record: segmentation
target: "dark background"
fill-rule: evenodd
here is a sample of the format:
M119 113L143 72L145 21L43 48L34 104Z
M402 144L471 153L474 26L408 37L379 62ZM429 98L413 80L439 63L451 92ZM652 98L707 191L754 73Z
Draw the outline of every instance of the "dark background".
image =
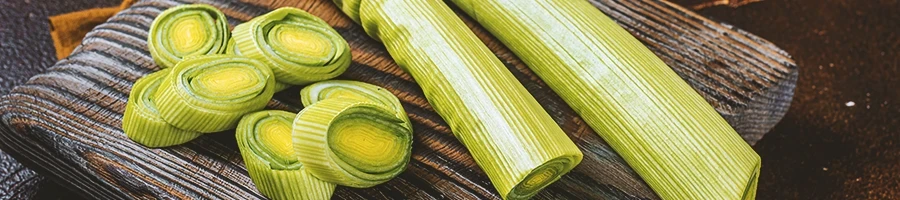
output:
M792 55L800 69L800 74L791 108L780 124L753 147L763 159L757 199L900 199L900 92L900 0L765 0L737 7L719 6L697 10L700 14L735 26L769 40ZM11 88L55 63L55 53L49 33L48 16L94 7L117 6L120 0L41 1L37 0L0 0L0 95L7 93ZM689 7L706 0L674 0L673 2Z

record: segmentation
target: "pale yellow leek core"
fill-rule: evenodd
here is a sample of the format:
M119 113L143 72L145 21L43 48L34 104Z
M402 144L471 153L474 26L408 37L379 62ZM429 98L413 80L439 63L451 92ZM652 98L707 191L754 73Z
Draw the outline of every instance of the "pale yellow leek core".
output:
M509 199L520 199L529 198L567 173L582 160L582 153L528 91L516 79L496 57L442 1L422 0L335 0L339 7L353 19L358 21L370 36L383 42L387 50L398 64L415 78L435 111L448 123L454 134L466 147L502 197Z
M147 147L163 147L176 145L185 143L203 134L195 132L179 129L174 127L163 120L160 116L155 103L153 103L152 94L156 92L163 80L169 73L172 69L165 69L140 78L133 86L129 96L122 122L122 128L124 132L130 139Z
M662 199L754 199L761 159L753 150L706 101L661 60L629 33L585 0L451 0L505 44L573 108L645 181Z
M201 55L218 54L224 53L226 49L226 44L229 40L230 34L228 30L227 21L223 13L217 9L208 5L200 4L193 4L191 5L183 5L170 8L158 15L151 26L148 35L148 48L154 60L160 67L165 68L173 66L185 57Z
M304 155L296 153L293 148L292 135L292 120L297 114L284 111L267 110L248 114L243 117L237 127L235 134L241 154L247 167L251 179L262 194L271 199L307 199L312 200L329 199L337 185L317 179L309 173L306 167L297 160Z
M344 72L351 62L349 45L340 35L324 21L300 9L285 7L257 17L236 27L233 31L236 49L232 52L238 52L243 55L266 62L272 69L278 82L294 85L301 85L333 78Z
M182 129L206 133L222 131L234 128L242 115L262 109L271 98L274 92L274 80L271 70L262 63L254 59L233 55L207 55L190 57L178 63L162 83L158 92L154 94L162 118L174 126Z
M353 98L331 98L319 101L303 109L294 120L293 132L294 150L304 156L299 159L308 169L315 176L325 181L351 187L364 188L371 187L389 180L400 174L406 167L411 155L412 133L404 120L398 117L396 111L387 106Z

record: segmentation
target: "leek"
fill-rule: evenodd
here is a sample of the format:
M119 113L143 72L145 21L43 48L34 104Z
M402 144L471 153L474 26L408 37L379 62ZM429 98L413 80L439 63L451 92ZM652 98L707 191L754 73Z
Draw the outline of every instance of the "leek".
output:
M274 94L272 71L261 62L250 58L231 55L208 55L191 57L178 63L160 85L160 89L156 92L154 102L159 110L161 117L167 122L174 126L182 129L206 133L222 131L235 128L242 115L262 109Z
M608 142L662 199L754 199L761 159L710 105L661 60L625 30L584 0L451 0L502 41L573 108L604 140Z
M403 119L407 127L412 131L411 124L407 115L398 98L384 88L363 82L346 80L328 80L309 85L303 88L300 93L302 106L309 106L321 100L335 98L351 98L381 104L390 108L396 111L397 117Z
M226 48L226 43L229 38L228 24L224 14L220 11L212 6L201 4L175 6L164 11L155 18L150 28L147 40L150 53L155 62L162 68L167 68L173 66L185 57L190 56L216 54L224 53Z
M295 118L292 135L293 139L294 150L302 156L298 159L313 175L322 180L340 185L359 188L367 188L387 181L399 175L406 167L411 155L412 133L404 124L404 120L398 118L395 110L383 105L351 98L332 98L322 100L303 109Z
M178 129L170 125L161 118L156 106L153 102L152 95L157 89L165 76L169 73L170 69L166 69L150 74L136 81L129 96L122 122L122 128L127 137L136 142L149 147L163 147L181 144L189 141L201 135L200 133Z
M236 49L240 54L266 62L272 69L278 82L294 85L301 85L333 78L344 72L348 67L351 61L350 48L346 41L324 21L302 10L294 8L281 8L257 17L235 27L233 31Z
M244 116L239 123L235 133L238 145L251 179L262 194L271 199L329 199L333 193L336 185L318 179L308 172L307 167L298 161L298 157L306 156L295 153L291 139L292 125L291 121L296 115L290 112L269 110L252 113Z
M456 136L469 150L477 163L485 172L501 196L508 199L517 199L530 197L568 172L582 160L582 153L531 95L489 50L443 2L427 0L335 0L336 4L353 19L359 22L369 35L383 42L395 61L413 76L438 114L444 118Z

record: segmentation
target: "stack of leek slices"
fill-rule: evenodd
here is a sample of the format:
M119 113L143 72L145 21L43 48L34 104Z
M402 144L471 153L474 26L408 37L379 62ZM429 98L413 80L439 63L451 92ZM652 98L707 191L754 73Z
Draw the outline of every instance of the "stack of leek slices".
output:
M148 35L148 48L155 62L162 69L137 80L130 94L124 115L122 129L129 138L148 147L163 147L183 144L203 134L235 129L238 145L252 179L262 194L272 199L328 199L337 185L362 188L374 186L396 177L405 169L411 153L412 127L398 99L384 88L356 81L329 80L343 73L350 64L350 48L346 41L324 21L304 11L293 8L281 8L237 26L229 33L224 13L208 5L193 4L173 7L161 13L154 21ZM293 85L309 85L300 91L304 109L299 113L263 109L274 93Z

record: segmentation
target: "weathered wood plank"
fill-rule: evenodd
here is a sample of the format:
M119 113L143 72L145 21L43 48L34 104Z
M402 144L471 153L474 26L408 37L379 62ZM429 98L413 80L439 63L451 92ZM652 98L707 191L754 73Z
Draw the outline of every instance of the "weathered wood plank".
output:
M253 1L230 3L196 0L187 1L150 0L137 3L92 31L72 56L59 62L49 71L34 77L26 84L0 99L0 141L7 145L1 147L28 166L44 171L49 178L73 190L95 198L219 198L238 199L261 198L248 177L231 132L208 135L181 146L158 149L148 149L128 140L120 129L122 115L132 83L140 77L158 69L146 49L146 31L155 16L164 9L182 3L208 3L220 8L229 16L233 25L280 6L296 6L326 20L347 39L353 49L353 66L339 78L360 80L385 87L401 99L415 127L413 156L407 170L399 178L369 189L338 188L334 197L338 199L372 198L389 199L403 196L418 199L498 199L497 195L484 174L440 117L435 114L413 79L395 64L381 45L365 35L361 28L344 16L327 0L299 1ZM778 121L789 105L797 71L791 59L774 45L742 31L711 21L664 1L628 0L592 0L594 4L629 30L669 64L699 92L752 144ZM568 175L539 194L538 198L565 198L656 199L655 195L613 151L550 89L499 42L463 16L477 34L501 59L585 153L584 161ZM297 111L299 106L296 87L276 95L269 108Z

